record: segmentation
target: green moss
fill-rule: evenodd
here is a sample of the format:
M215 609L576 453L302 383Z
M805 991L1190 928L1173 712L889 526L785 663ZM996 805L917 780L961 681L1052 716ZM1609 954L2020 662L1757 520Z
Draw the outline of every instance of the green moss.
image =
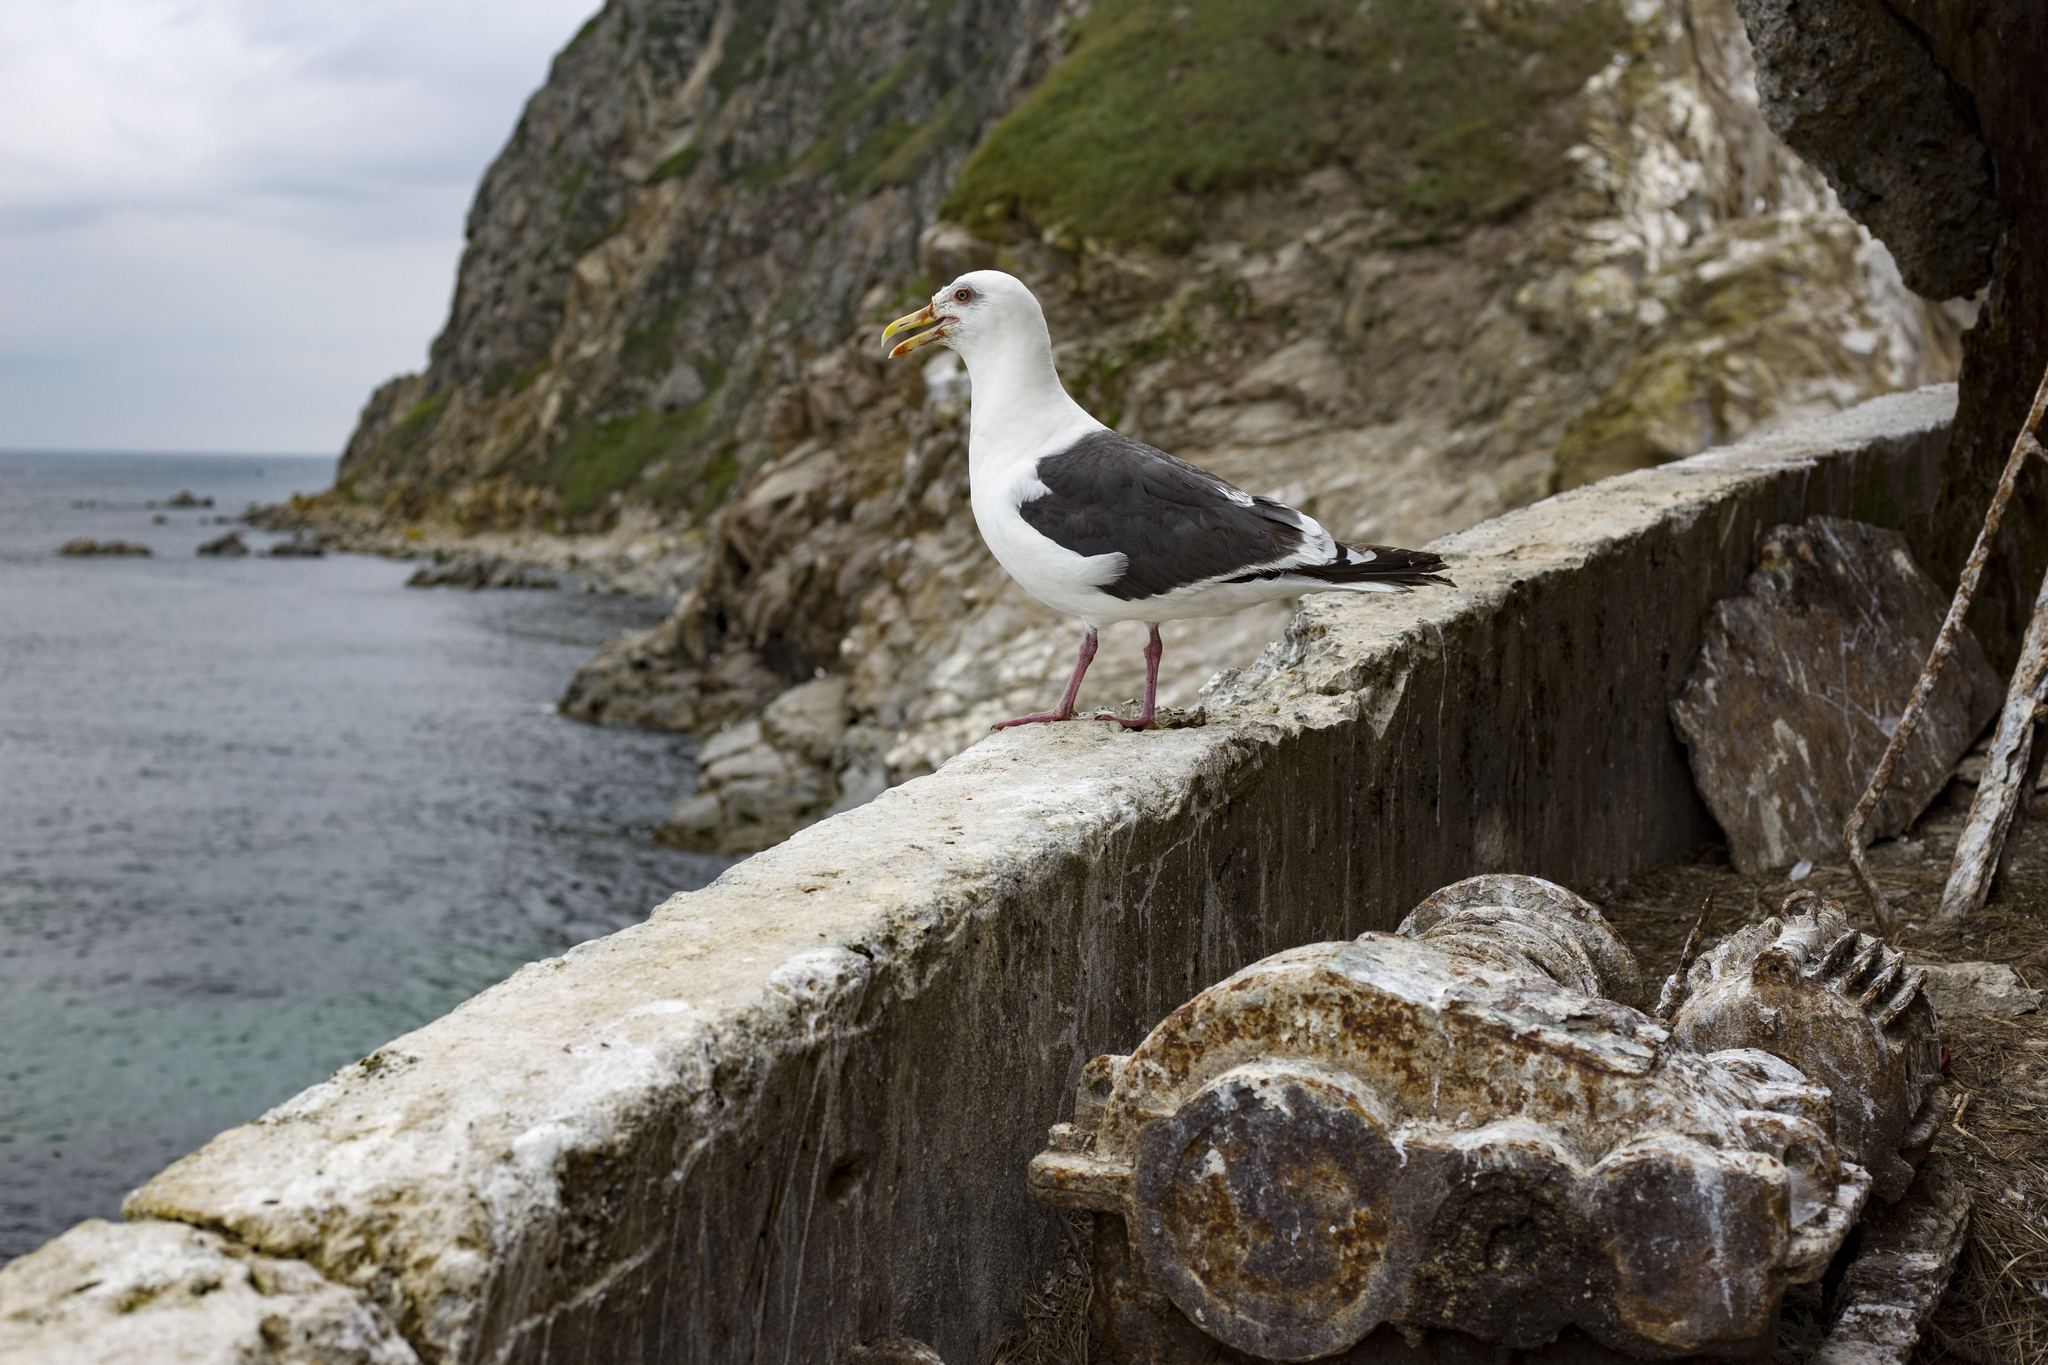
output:
M931 116L917 125L890 125L902 128L902 135L872 144L865 154L851 159L845 176L849 187L864 194L884 185L913 183L933 152L948 146L969 144L972 134L972 107L957 88L945 98Z
M606 13L605 9L601 8L583 24L565 47L564 52L573 49L592 37L596 32Z
M850 75L836 82L825 98L824 117L828 130L790 167L793 172L833 177L841 189L865 194L885 184L910 182L934 148L949 142L964 143L971 137L964 88L958 85L941 97L932 111L921 120L887 116L906 84L928 64L927 54L915 50L878 77L866 81ZM926 29L943 18L949 4L929 5L919 21Z
M737 447L729 438L719 443L706 442L710 415L725 372L714 369L705 374L709 393L695 405L679 412L640 411L601 422L580 424L548 457L540 479L560 492L562 515L572 522L598 509L610 493L631 489L636 499L665 507L689 506L698 517L729 488L738 467L725 468Z
M484 381L484 392L486 397L494 397L508 392L514 394L521 392L550 367L550 361L543 360L515 373L509 367L501 366L491 372Z
M416 403L394 428L393 439L416 440L426 433L445 404L448 397L448 391L444 390L424 397Z
M436 425L448 401L451 391L444 390L423 396L385 432L369 456L361 465L344 471L337 476L337 489L349 494L357 480L369 472L384 474L406 468L417 461L430 442Z
M1343 160L1364 180L1367 200L1396 209L1415 235L1512 213L1562 168L1541 142L1546 104L1577 89L1628 37L1612 0L1515 0L1471 10L1434 0L1264 0L1256 5L1235 0L1100 0L1077 26L1067 58L976 148L943 210L979 227L1014 213L1082 235L1174 246L1194 237L1201 199Z
M579 197L588 181L592 168L590 163L586 161L577 165L562 183L559 211L565 218L575 211Z
M765 161L752 163L743 168L738 175L739 182L748 188L758 190L769 188L781 180L791 172L791 161L785 157L778 157Z
M710 80L722 98L729 94L741 81L755 77L765 65L764 45L777 10L777 0L743 0L737 6L725 39L722 57Z
M700 146L693 144L666 158L649 171L643 183L652 185L668 179L686 176L697 164L704 153Z
M738 439L729 436L690 461L679 461L658 476L649 492L656 502L665 505L689 505L693 524L700 524L724 502L737 478L740 467Z

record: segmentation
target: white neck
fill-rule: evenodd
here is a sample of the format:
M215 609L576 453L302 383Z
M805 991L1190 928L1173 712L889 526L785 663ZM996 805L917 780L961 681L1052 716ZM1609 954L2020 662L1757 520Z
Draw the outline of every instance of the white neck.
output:
M978 479L1014 462L1060 448L1102 426L1065 393L1052 358L1049 336L1041 319L1033 318L1034 326L1010 326L998 334L975 337L970 344L959 348L972 380L969 453L971 478Z

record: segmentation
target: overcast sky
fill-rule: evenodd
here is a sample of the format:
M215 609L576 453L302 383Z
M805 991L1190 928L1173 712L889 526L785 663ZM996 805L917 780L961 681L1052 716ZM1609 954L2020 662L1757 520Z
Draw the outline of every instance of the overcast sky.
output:
M0 7L0 448L338 453L373 385L420 366L446 311L469 197L555 53L598 6L598 0L22 0Z

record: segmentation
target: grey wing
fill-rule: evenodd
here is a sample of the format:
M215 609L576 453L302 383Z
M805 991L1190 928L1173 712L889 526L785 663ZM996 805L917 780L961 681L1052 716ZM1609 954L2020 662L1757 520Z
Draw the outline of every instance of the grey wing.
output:
M1326 557L1327 536L1311 535L1306 518L1284 504L1247 494L1217 476L1141 442L1107 430L1091 433L1066 451L1040 459L1036 473L1048 491L1024 503L1018 510L1032 527L1064 547L1086 556L1120 553L1126 557L1124 574L1100 590L1121 600L1143 600L1192 584L1251 575L1299 559L1318 564Z

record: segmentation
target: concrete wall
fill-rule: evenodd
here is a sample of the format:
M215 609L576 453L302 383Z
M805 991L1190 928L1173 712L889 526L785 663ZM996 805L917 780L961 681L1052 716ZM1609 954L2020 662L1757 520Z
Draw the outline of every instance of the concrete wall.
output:
M978 1365L1059 1242L1058 1223L1024 1198L1024 1169L1091 1055L1130 1048L1158 1018L1204 985L1283 947L1389 927L1429 890L1478 871L1514 869L1577 885L1670 860L1714 836L1666 719L1712 602L1739 587L1765 528L1822 511L1896 526L1931 504L1954 394L1936 388L1881 400L1800 430L1576 490L1438 542L1460 586L1393 598L1317 597L1255 667L1217 684L1205 726L1132 734L1088 722L1005 732L865 807L821 824L657 909L648 922L538 964L176 1164L129 1199L126 1216L205 1228L227 1269L302 1262L323 1272L322 1292L253 1293L246 1340L338 1340L334 1285L383 1315L427 1362L837 1361L856 1342L903 1333L928 1340L956 1365ZM90 1224L0 1272L0 1357L167 1359L111 1349L116 1288L140 1277L148 1221L122 1229ZM357 1354L270 1354L275 1359L386 1361L404 1346L360 1334ZM207 1358L226 1359L227 1327L183 1332ZM163 1290L143 1310L177 1332L179 1294Z

